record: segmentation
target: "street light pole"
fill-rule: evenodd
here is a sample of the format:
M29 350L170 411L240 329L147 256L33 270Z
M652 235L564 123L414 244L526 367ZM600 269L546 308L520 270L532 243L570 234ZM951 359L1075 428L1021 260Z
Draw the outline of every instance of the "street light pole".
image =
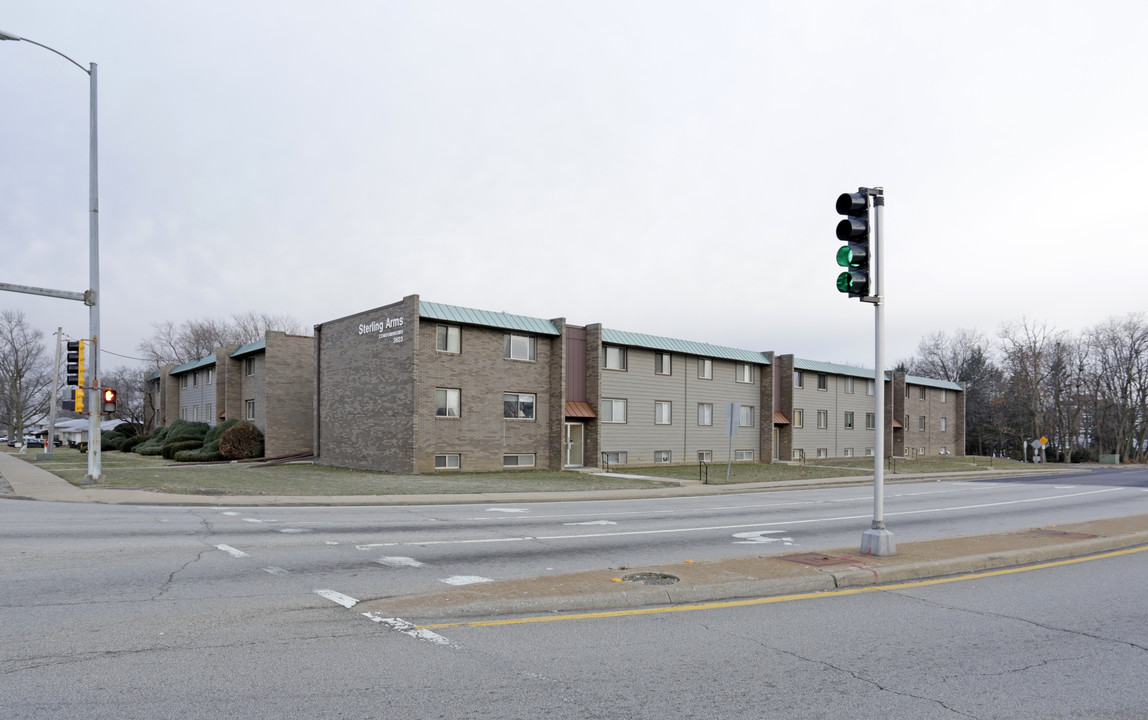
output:
M86 69L70 57L44 44L0 30L0 41L21 41L30 43L63 57L89 75L90 85L90 152L89 175L89 290L84 295L84 301L89 307L89 336L95 346L95 351L90 362L91 391L85 399L90 403L90 417L88 451L88 472L85 479L89 482L98 482L102 479L100 429L101 405L99 399L99 347L100 319L98 302L99 294L98 176L97 66L94 62ZM32 294L48 294L53 291L39 291ZM26 292L39 289L24 289L19 291Z

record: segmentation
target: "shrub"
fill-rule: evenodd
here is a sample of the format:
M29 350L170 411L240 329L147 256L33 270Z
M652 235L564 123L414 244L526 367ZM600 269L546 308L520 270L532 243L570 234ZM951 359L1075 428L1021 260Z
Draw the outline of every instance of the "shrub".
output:
M101 433L101 451L115 450L119 450L119 443L126 439L123 435L115 431L106 431Z
M149 439L149 435L136 435L125 438L120 444L118 449L122 452L133 452L137 446L145 442Z
M224 459L219 449L220 438L225 431L238 424L240 421L232 419L223 422L213 427L205 434L202 448L177 451L174 455L175 460L181 462L209 462Z
M202 447L202 441L194 439L187 439L185 440L177 440L165 443L161 451L162 456L166 459L173 459L176 452L185 450L198 449Z
M1071 463L1079 463L1090 462L1092 459L1092 454L1089 449L1079 448L1071 452Z
M252 423L244 422L232 426L225 430L220 437L219 450L223 458L232 460L262 457L264 447L264 436Z

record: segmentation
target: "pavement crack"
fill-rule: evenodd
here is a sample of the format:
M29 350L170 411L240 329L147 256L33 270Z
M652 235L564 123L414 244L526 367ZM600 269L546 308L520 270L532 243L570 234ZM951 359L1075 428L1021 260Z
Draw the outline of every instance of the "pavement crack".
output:
M211 547L208 540L215 530L207 517L198 513L192 513L200 518L200 530L196 534L196 539L208 546L202 549L192 558L171 572L155 594L148 599L154 601L163 597L171 588L177 576L187 568L201 560Z

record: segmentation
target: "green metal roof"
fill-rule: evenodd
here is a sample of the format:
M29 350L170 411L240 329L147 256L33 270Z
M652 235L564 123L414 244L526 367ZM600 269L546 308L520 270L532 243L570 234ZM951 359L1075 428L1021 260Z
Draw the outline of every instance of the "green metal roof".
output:
M907 384L920 385L937 388L947 389L959 391L965 390L960 384L955 382L917 376L907 375L906 380Z
M602 333L602 343L621 345L674 352L702 357L718 358L762 365L770 364L766 355L760 352L744 350L696 342L603 328Z
M265 350L266 346L266 339L264 338L257 341L243 345L230 354L230 358L235 358L261 350Z
M557 336L561 334L553 321L498 312L493 312L435 303L420 300L419 314L421 318L519 331L537 334Z
M800 370L873 379L875 375L874 370L826 362L794 358L794 368ZM949 381L910 375L906 375L907 384L963 391L963 387L958 383ZM891 371L886 371L884 378L888 381L892 379Z
M176 375L216 363L216 356L213 352L212 354L194 361L189 362L178 366L171 370L169 375Z

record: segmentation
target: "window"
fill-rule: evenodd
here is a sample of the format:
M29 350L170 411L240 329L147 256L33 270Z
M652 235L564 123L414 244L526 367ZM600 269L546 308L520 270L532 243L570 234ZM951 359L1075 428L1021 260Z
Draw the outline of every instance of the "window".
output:
M828 410L817 410L817 425L818 429L826 429L828 426Z
M245 373L247 376L251 376L255 374L255 359L253 356L245 358Z
M793 375L794 383L794 388L804 388L804 372L800 370L795 370Z
M816 452L816 458L827 458L828 456L827 448L818 448Z
M944 455L948 454L947 447L943 446L940 449L939 453L940 455Z
M905 414L903 427L906 431L910 426L910 416Z
M844 414L844 429L854 429L854 412L850 411L846 411Z
M627 369L626 348L611 346L604 347L604 368L608 369L625 371Z
M794 412L793 424L795 428L803 428L803 420L804 416L803 409L795 409Z
M844 457L845 457L849 458L854 457L854 449L852 448L845 448L844 451Z
M456 354L460 353L460 328L456 326L441 325L437 325L436 330L436 350L440 352Z
M751 406L742 405L740 409L739 427L753 427L754 423L754 408Z
M820 391L828 391L828 375L820 372L817 376L817 389Z
M712 359L706 358L698 358L698 379L712 379Z
M847 394L854 394L854 378L848 376L844 378L844 392Z
M460 389L442 388L436 388L435 393L435 415L438 417L460 417Z
M654 462L657 464L670 463L672 456L671 451L665 450L654 451Z
M503 456L503 467L533 467L535 464L535 454L512 454Z
M671 423L671 403L663 401L655 401L655 424L667 425Z
M866 413L865 426L866 430L875 430L875 413Z
M603 455L605 462L611 464L627 464L627 452L605 452Z
M209 368L206 372L206 385L214 385L215 372L214 368Z
M191 411L191 417L190 419L194 422L199 422L199 407L198 405L192 406Z
M804 459L804 450L799 448L795 448L792 452L792 459L797 460Z
M940 392L940 403L947 403L947 393L946 389L941 388L939 392Z
M460 469L460 454L455 454L439 454L435 455L435 469Z
M926 431L926 416L920 416L918 425L920 431Z
M866 394L869 396L875 396L875 380L866 380Z
M874 454L874 449L871 447L867 447L865 450L865 455L868 457L872 457Z
M712 426L713 422L713 407L712 403L698 403L698 426Z
M947 418L943 417L941 418L940 419L940 430L942 431L946 431L947 429Z
M249 399L245 401L245 419L252 422L255 418L255 399Z
M605 423L626 423L626 400L616 399L603 399L600 408L601 421Z
M536 361L536 338L532 336L512 333L506 333L504 343L504 357L510 359L528 361Z
M705 451L698 451L697 455L699 461L707 463L712 462L712 451L707 450Z
M209 403L205 405L205 420L210 423L213 421L213 404Z
M191 384L193 388L198 387L199 373L198 371L192 373L192 377Z
M753 365L746 363L737 363L735 366L735 381L741 383L753 383Z
M655 353L655 373L661 375L671 375L671 354L667 353Z
M734 461L752 461L754 458L754 450L734 450Z
M918 400L926 400L926 387L922 386L918 388Z
M182 406L179 411L180 419L187 420L188 410L187 406Z
M526 394L506 393L504 396L504 418L529 419L535 419L535 394Z
M180 389L188 389L188 379L187 375L182 375L180 378Z
M904 397L908 400L911 396L911 388L907 385L906 384L905 389Z

